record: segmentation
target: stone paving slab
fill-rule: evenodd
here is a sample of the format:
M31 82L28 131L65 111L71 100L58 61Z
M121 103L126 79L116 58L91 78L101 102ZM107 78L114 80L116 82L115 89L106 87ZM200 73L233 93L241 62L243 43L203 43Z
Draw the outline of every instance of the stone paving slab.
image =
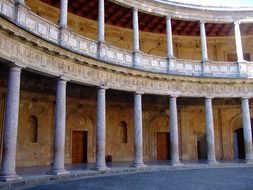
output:
M22 179L6 182L0 182L0 189L5 190L3 189L8 189L18 187L24 187L34 185L38 185L47 183L52 182L56 182L69 180L76 179L91 178L103 176L117 175L122 174L126 174L144 172L164 171L177 170L194 170L198 169L221 168L248 168L248 167L252 168L253 164L237 163L222 163L213 165L193 163L194 164L185 164L178 166L171 166L164 164L149 165L148 167L142 168L124 167L125 164L123 164L123 167L120 167L120 163L117 167L113 167L109 170L103 171L96 171L87 169L83 170L69 170L71 172L68 174L58 176L42 174L27 174L26 171L24 175L21 174ZM36 171L36 168L32 169ZM39 167L38 170L42 170Z

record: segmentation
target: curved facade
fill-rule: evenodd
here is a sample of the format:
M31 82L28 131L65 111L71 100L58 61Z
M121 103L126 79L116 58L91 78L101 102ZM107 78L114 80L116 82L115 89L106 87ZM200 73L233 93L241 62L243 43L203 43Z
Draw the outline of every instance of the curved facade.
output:
M133 166L139 168L146 167L143 161L160 160L171 160L171 165L180 165L183 160L206 160L210 165L220 160L244 159L250 164L253 158L252 143L250 99L253 95L252 75L253 65L251 61L253 36L252 27L253 16L251 7L243 7L237 8L188 5L173 2L135 0L89 1L91 7L96 7L94 14L84 9L80 11L75 3L62 0L57 4L50 1L29 0L25 1L1 0L0 5L0 58L1 77L0 82L0 120L2 132L1 155L1 180L17 179L15 167L52 165L51 174L66 174L64 163L95 163L94 170L108 170L104 159L116 161L133 161ZM92 19L97 14L97 21Z

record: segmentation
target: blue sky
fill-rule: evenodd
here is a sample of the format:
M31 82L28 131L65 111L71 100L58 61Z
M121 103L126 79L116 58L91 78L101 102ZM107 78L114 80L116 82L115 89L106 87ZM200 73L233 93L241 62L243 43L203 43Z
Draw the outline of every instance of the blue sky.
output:
M209 5L213 5L230 6L253 6L253 0L171 0L174 1L186 3L193 4Z

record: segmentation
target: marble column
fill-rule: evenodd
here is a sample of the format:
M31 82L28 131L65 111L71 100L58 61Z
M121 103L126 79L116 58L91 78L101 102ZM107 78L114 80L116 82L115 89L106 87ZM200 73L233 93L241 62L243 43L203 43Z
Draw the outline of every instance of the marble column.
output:
M171 159L171 165L181 165L181 163L179 159L179 152L178 127L177 109L176 97L175 96L171 96L170 99L170 135L170 141Z
M92 169L102 171L110 169L106 166L105 160L105 156L106 140L106 99L105 101L106 95L106 88L102 86L98 88L97 93L97 104L96 123L96 160L95 167Z
M173 47L172 31L171 18L167 16L166 19L166 30L167 36L166 34L167 46L167 56L170 60L170 58L174 58Z
M68 6L68 0L61 0L60 5L60 22L59 24L61 28L67 28L67 22Z
M105 22L104 19L105 11L104 4L104 0L99 0L98 5L98 42L101 43L105 41L104 22Z
M235 22L234 24L235 36L236 47L237 59L238 62L242 62L244 61L243 56L242 42L241 39L240 26L239 22Z
M210 164L216 164L215 148L214 131L213 117L212 102L212 98L206 97L205 100L205 105L206 123L206 128L207 146L207 163Z
M137 8L133 8L133 52L138 52L140 51L139 42L139 29L138 16L138 12Z
M137 91L134 95L134 156L133 165L131 166L138 168L146 167L146 165L144 165L143 158L143 141L142 122L142 93L138 92Z
M245 152L245 161L248 163L253 163L253 158L252 141L252 134L251 123L250 116L249 103L249 99L247 98L242 98L242 111L243 129L244 140Z
M66 86L67 80L63 78L59 78L57 82L56 98L55 113L55 117L54 138L53 159L53 164L49 174L56 175L60 175L69 173L69 172L65 170L64 164L65 148L65 140L66 120Z
M201 46L202 58L202 62L204 62L208 60L208 56L207 45L206 33L205 28L205 23L202 21L200 21L200 26L201 42Z
M8 85L6 103L6 107L4 119L4 124L3 145L2 162L0 174L0 181L9 181L19 179L17 175L15 170L16 166L16 153L17 143L18 123L19 111L20 89L21 67L20 67L16 65L12 65L10 68L9 72Z

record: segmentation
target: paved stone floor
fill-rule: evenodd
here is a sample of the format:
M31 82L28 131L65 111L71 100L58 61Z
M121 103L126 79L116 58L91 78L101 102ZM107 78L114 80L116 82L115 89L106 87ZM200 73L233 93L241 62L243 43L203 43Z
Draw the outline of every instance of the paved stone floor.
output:
M253 190L253 167L244 167L242 168L213 168L177 170L170 170L152 171L140 173L140 172L135 173L131 174L123 174L100 177L88 178L72 180L57 182L52 182L47 184L30 187L22 188L29 190L87 190L133 190L161 190L165 189L174 190Z

